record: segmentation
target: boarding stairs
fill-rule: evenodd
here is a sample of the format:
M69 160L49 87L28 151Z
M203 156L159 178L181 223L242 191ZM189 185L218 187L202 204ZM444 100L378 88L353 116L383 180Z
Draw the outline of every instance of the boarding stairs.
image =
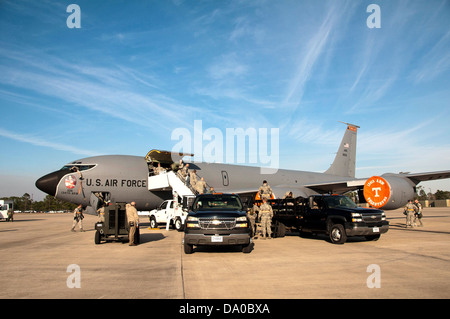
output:
M172 191L172 193L176 192L181 198L186 197L195 197L199 193L188 183L186 183L183 177L173 171L167 171L169 172L164 172L158 175L149 176L148 181L148 189L151 191Z

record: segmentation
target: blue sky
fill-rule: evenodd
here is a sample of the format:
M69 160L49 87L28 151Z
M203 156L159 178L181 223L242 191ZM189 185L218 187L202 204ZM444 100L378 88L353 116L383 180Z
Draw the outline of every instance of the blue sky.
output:
M45 195L33 186L37 178L76 159L99 154L128 154L145 156L148 150L155 148L171 150L176 142L170 138L176 127L193 131L194 120L202 120L203 129L218 128L225 136L226 128L279 128L279 167L320 172L329 167L345 130L341 121L359 124L356 176L362 177L400 171L419 172L450 169L450 1L290 1L286 0L218 1L170 0L140 1L15 1L2 0L0 4L0 93L1 117L0 196L21 195L27 191L38 200ZM68 28L66 7L72 3L79 5L81 12L81 28ZM366 10L370 3L378 4L381 11L381 28L368 28L366 21L370 14ZM450 190L450 180L424 184L425 188Z

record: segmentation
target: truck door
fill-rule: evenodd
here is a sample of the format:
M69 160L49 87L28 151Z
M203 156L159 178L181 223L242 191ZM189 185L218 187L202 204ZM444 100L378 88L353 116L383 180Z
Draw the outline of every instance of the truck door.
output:
M326 212L325 212L323 199L321 197L311 196L309 199L309 207L307 216L307 220L308 228L312 230L324 230L326 226Z
M157 222L160 223L166 223L167 221L167 213L168 215L167 207L168 201L164 201L161 205L159 209L158 208L157 218Z

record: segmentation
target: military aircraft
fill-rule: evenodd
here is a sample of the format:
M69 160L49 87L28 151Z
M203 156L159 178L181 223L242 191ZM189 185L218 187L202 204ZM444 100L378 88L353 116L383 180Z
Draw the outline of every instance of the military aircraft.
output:
M259 167L213 163L189 163L189 169L196 169L198 177L203 177L209 186L213 186L215 192L224 192L255 196L263 180L268 180L275 197L281 197L288 191L292 191L295 197L300 196L307 197L314 194L339 194L357 190L360 200L368 202L371 206L387 210L400 208L415 196L417 184L423 181L450 178L450 171L440 171L414 174L404 173L395 174L389 173L362 179L355 178L355 168L357 133L359 126L347 123L347 127L335 158L329 169L322 173L280 169L274 174L261 176ZM180 197L196 195L195 190L187 186L172 169L173 163L184 157L194 155L157 150L151 150L146 157L119 155L112 155L89 157L74 161L65 165L59 170L39 178L35 183L38 189L59 199L84 206L89 213L94 213L101 204L108 201L115 202L136 202L136 208L142 212L158 207L162 201L172 198L175 190ZM167 171L157 175L153 175L153 169L158 163Z

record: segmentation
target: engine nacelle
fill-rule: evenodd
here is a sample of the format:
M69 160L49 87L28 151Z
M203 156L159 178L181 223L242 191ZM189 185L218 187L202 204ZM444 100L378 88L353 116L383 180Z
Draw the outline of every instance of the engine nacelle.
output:
M376 208L382 208L386 210L392 210L405 206L409 199L413 199L415 195L414 187L414 183L408 179L395 174L384 174L383 177L375 176L372 177L367 180L364 186L364 196L367 203Z

